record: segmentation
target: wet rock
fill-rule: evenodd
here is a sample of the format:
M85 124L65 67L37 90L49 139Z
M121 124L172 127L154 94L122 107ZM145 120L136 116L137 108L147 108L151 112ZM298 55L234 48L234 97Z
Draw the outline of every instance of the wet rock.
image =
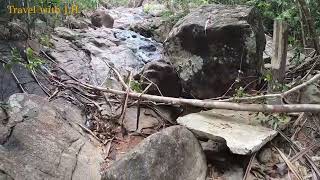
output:
M64 22L66 26L72 29L84 29L89 27L90 22L87 21L87 19L83 18L80 17L76 18L73 16L67 16L65 21Z
M8 113L10 118L8 122L4 125L0 122L0 128L7 129L10 133L4 135L0 133L0 139L4 139L0 145L0 176L10 177L13 179L32 179L36 180L45 179L100 179L100 164L103 160L100 149L94 146L87 137L83 136L81 130L77 123L83 124L84 120L79 110L63 100L58 100L54 102L49 102L45 99L39 96L22 94L15 94L10 97L8 103L10 107Z
M7 26L6 24L2 24L1 22L0 27L0 40L6 40L10 39L10 30Z
M91 18L91 22L93 26L97 27L101 27L103 26L107 28L113 28L114 20L107 12L106 9L98 9L97 11L92 14L90 18Z
M7 115L6 110L4 108L5 106L6 105L1 102L0 103L0 122L1 122L6 119L8 118Z
M177 121L180 125L184 125L191 130L200 137L210 139L216 141L225 141L231 152L235 154L244 155L248 155L258 151L261 147L274 138L278 134L274 130L259 126L254 126L249 124L250 121L255 121L257 117L253 114L249 114L248 112L239 112L228 110L212 110L198 113L190 114L183 117L178 118Z
M130 26L130 30L131 30L140 34L146 37L150 37L157 41L158 42L164 42L166 39L169 33L174 25L172 21L164 19L162 18L164 17L155 17L151 18L145 19L143 21L135 23Z
M65 38L63 39L70 40L75 40L78 34L74 31L71 30L71 29L64 27L58 27L54 29L54 30L58 37Z
M148 179L161 180L165 179L172 180L204 180L206 176L207 166L205 158L199 143L192 133L184 127L178 126L174 126L152 135L147 138L134 149L131 151L121 159L117 161L102 175L102 179L109 180L124 180L129 179L150 180Z
M253 8L245 6L207 5L199 8L178 21L171 31L165 44L165 49L178 73L183 83L183 89L191 96L201 99L222 96L236 80L240 81L236 86L246 85L260 75L263 65L263 60L262 56L265 45L265 38L261 18L257 10Z
M105 28L99 28L95 29L69 30L73 34L77 34L77 39L70 41L60 37L53 36L52 40L53 48L47 52L63 67L74 76L82 80L82 81L97 85L102 85L114 88L120 88L117 80L109 66L116 68L122 76L128 76L128 71L132 71L132 76L140 72L145 64L152 61L156 61L162 59L162 45L131 31Z
M147 92L148 94L168 96L171 97L180 97L181 93L181 83L179 78L175 70L171 65L171 64L163 60L161 60L157 61L151 62L145 65L141 74L136 77L135 78L140 81L142 85L142 89L144 89L149 86L151 80L155 85L153 85L149 88Z
M18 19L17 19L8 23L8 26L10 34L8 37L9 37L9 40L14 40L23 41L28 39L28 31L27 29L28 25L24 22Z

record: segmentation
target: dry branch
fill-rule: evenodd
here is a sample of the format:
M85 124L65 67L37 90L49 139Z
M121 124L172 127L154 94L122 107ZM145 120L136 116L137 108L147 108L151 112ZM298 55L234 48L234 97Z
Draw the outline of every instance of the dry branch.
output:
M187 99L167 97L158 96L138 93L134 92L129 92L128 96L134 99L138 99L140 98L144 100L148 100L158 102L160 102L172 105L180 105L200 107L210 109L224 109L240 111L264 112L280 113L283 112L320 112L320 105L316 104L296 104L276 105L254 104L233 103L227 102L212 101L193 99ZM113 89L94 86L86 83L79 83L79 80L76 84L83 87L83 88L92 89L104 92L106 92L118 95L124 95L128 92Z
M307 86L312 84L316 82L320 79L320 74L318 74L316 75L307 81L297 86L292 88L289 90L282 93L274 94L269 94L257 96L249 97L244 97L240 98L234 97L233 98L218 100L221 102L239 101L246 101L262 99L270 98L279 97L283 98L294 92L296 92L306 87Z
M27 93L27 92L22 85L22 84L19 80L15 73L14 73L12 69L10 69L10 71L12 75L18 86L23 93Z

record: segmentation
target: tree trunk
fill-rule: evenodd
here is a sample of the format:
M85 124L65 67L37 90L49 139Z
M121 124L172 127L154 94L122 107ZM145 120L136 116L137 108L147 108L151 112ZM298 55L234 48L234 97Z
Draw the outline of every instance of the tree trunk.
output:
M301 9L305 16L309 29L310 33L314 46L315 49L317 54L320 54L320 52L319 37L317 35L314 21L308 8L307 4L305 0L298 0Z
M301 38L303 45L303 51L304 53L306 46L307 48L306 42L306 38L308 34L308 30L307 28L307 33L304 28L305 28L306 21L303 13L302 12L301 8L299 8L300 25L301 27ZM297 0L295 1L297 6L298 8L299 6L299 2Z

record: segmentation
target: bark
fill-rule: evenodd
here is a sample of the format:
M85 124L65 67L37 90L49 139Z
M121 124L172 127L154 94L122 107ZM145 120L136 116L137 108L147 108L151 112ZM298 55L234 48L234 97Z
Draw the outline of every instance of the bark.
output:
M320 54L320 52L319 37L317 35L314 21L308 8L307 4L305 0L298 0L300 7L302 11L305 16L310 33L314 46L315 49L317 54Z
M301 8L299 8L300 25L301 27L301 37L303 45L303 50L305 50L306 46L306 42L307 32L306 34L304 27L305 29L305 26L306 22L305 24L305 18L302 12ZM299 6L299 5L298 1L295 1L297 5L298 8Z

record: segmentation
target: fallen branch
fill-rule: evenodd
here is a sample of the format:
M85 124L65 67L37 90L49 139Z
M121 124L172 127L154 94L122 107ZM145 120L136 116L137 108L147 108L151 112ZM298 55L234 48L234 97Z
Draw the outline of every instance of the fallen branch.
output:
M298 91L302 89L307 86L316 82L320 79L320 74L318 74L316 75L307 81L285 92L276 94L270 94L257 96L249 97L244 97L240 98L234 97L233 98L218 100L221 102L239 101L245 101L254 100L270 98L278 97L283 98L294 92Z
M106 92L118 95L123 95L128 94L128 96L134 99L141 99L164 103L172 105L182 105L200 107L210 109L224 109L240 111L264 112L278 113L287 112L320 112L320 105L316 104L294 104L276 105L254 104L233 103L227 102L212 101L193 99L187 99L166 97L144 94L133 92L128 93L124 91L116 90L108 88L98 87L86 83L82 83L78 81L77 83L69 82L70 83L78 85L84 88L97 90L99 91Z

